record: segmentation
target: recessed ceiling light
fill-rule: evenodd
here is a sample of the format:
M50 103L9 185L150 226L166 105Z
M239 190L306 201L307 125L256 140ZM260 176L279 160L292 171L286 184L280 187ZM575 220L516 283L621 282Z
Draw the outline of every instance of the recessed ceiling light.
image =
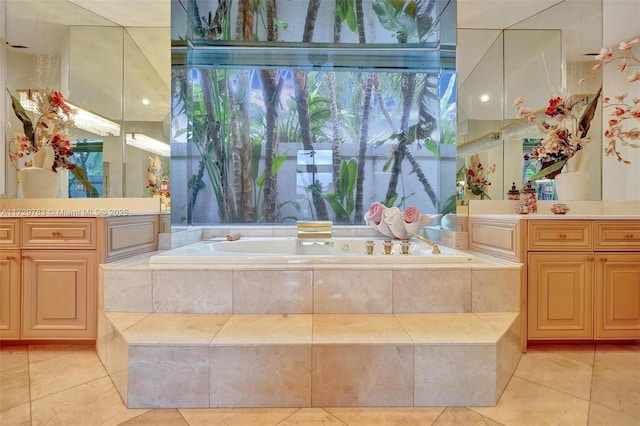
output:
M490 100L490 96L486 94L483 94L482 96L481 94L480 101L484 103L489 101Z
M146 98L142 98L141 101L142 104L146 106L149 105L150 105L150 100Z

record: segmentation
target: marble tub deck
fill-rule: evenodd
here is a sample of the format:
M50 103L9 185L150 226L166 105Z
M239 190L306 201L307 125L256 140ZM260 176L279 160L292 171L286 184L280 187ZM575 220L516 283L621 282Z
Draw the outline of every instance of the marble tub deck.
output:
M514 372L521 355L521 328L520 303L522 264L482 259L469 264L388 265L237 265L151 265L144 258L101 265L97 351L124 403L130 408L286 407L494 406Z

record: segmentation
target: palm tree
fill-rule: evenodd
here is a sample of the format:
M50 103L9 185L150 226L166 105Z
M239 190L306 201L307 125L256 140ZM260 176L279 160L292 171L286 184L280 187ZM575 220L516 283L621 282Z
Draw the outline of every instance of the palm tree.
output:
M277 152L278 111L280 93L282 88L282 76L277 73L277 71L269 69L261 69L259 73L265 106L266 114L265 153L264 182L264 195L262 207L264 219L268 222L273 222L276 216L277 202L277 178L273 170L273 162ZM277 15L277 7L276 0L266 0L266 9L267 41L276 41L278 37L278 32L276 23Z
M306 71L297 69L294 73L294 84L300 131L303 147L306 151L313 151L313 140L311 132L307 81L308 75ZM320 0L309 0L302 42L308 43L312 41L319 7L320 5ZM313 180L311 183L311 193L316 214L317 220L328 220L328 212L322 196L322 187L319 181ZM306 166L307 172L314 176L318 168L313 163Z

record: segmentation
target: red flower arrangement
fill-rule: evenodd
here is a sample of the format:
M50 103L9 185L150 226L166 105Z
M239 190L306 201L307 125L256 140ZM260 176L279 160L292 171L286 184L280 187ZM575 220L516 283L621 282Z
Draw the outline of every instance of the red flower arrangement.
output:
M69 160L73 155L73 147L69 138L69 131L74 125L72 108L66 103L61 92L49 89L42 91L28 92L29 101L35 102L39 116L34 123L18 99L11 95L12 107L18 119L23 123L23 133L16 132L9 142L9 158L12 165L16 170L33 167L42 168L50 168L54 173L60 168L69 169L72 173L85 187L91 197L98 196L97 192L87 179L84 170Z
M496 168L495 164L492 165L485 171L484 167L481 162L477 162L477 164L467 169L466 176L466 184L468 189L475 195L479 195L484 198L485 197L489 198L486 190L492 184L487 178L488 175L495 172Z

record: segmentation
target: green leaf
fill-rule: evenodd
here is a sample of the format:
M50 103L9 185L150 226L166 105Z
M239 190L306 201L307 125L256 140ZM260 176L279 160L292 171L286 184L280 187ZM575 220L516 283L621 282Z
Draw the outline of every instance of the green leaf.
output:
M529 177L529 181L534 181L541 178L546 176L548 174L561 169L565 164L567 160L561 160L543 169Z
M18 99L11 94L7 88L7 90L12 100L12 107L17 118L22 122L23 126L23 130L25 134L31 143L32 146L35 147L35 135L34 130L33 123Z
M81 182L85 188L87 192L89 198L99 198L99 193L92 184L88 181L85 170L81 167L76 165L75 167L69 169L77 180Z

